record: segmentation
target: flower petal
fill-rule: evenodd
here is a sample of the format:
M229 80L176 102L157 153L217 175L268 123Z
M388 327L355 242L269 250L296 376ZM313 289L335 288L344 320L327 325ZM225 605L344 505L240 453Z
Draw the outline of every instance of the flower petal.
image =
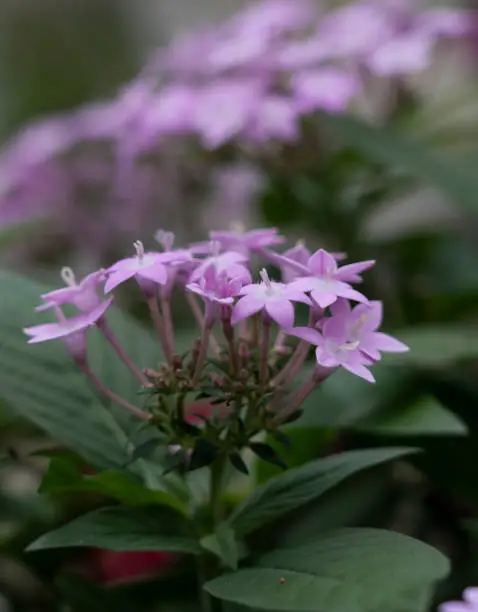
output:
M362 364L353 360L341 363L342 367L353 374L362 378L371 383L375 383L375 379L371 372Z
M288 330L292 328L294 324L294 306L286 299L268 300L265 304L265 309L269 315L279 326L285 330Z
M333 304L337 300L337 296L333 293L319 290L311 291L311 297L317 304L320 308L324 309Z
M167 270L165 266L158 262L151 266L137 271L136 274L138 276L157 283L161 285L165 285L167 281L168 277Z
M410 349L406 345L393 337L387 334L380 332L373 332L373 340L375 348L380 351L389 352L406 352Z
M252 296L245 296L238 301L233 310L231 319L231 323L234 325L241 321L258 312L264 307L264 302Z
M334 276L337 270L337 265L336 261L332 255L323 249L318 249L309 259L308 264L308 268L311 273L320 276Z
M291 329L288 333L293 336L295 336L310 343L311 344L317 346L323 343L323 337L316 329L308 327L296 327Z
M134 270L125 269L112 272L109 276L105 284L104 291L106 293L108 293L122 283L131 278L136 274Z
M334 276L337 280L346 281L346 282L351 281L358 275L367 270L375 265L375 260L366 261L345 265L340 267L336 272Z

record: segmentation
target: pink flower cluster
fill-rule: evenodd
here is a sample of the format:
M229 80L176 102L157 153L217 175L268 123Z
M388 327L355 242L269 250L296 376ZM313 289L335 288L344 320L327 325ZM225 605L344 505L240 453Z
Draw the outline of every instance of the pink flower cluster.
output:
M286 241L275 228L244 232L214 231L209 234L212 241L178 249L173 248L173 235L162 230L156 234L163 247L162 251L145 251L141 242L134 243L135 255L118 261L109 268L91 274L77 284L70 268L62 271L67 287L44 294L38 311L54 310L58 321L25 328L31 344L61 338L75 361L98 389L143 418L150 417L123 401L102 385L88 366L86 337L89 328L96 326L143 386L149 386L147 374L132 363L107 322L107 311L114 297L106 297L119 285L131 279L135 280L148 305L167 364L175 364L179 358L176 353L171 301L175 289L183 292L201 329L201 342L192 350L191 375L186 384L190 390L198 389L207 368L207 352L218 347L214 335L221 326L227 344L233 376L239 376L239 361L246 345L258 355L261 388L277 389L282 384L293 382L307 358L310 346L315 348L316 366L309 390L340 367L371 382L375 381L369 368L381 358L381 352L406 352L407 346L379 330L382 319L382 305L353 288L353 284L360 283L362 273L374 265L373 261L338 265L336 257L321 248L312 254L302 243L280 254L270 248ZM257 258L282 270L282 280L272 280L265 268L260 269L258 282L254 282L252 263ZM309 312L307 325L295 326L295 303L303 304ZM295 349L275 375L272 368L278 358L292 351L291 341ZM72 304L79 313L69 319L64 316L62 306ZM273 341L270 333L277 327L277 338ZM246 359L243 368L248 369L251 363ZM198 297L203 301L203 309L197 302Z
M470 587L464 590L463 597L463 601L455 601L449 602L442 604L439 608L439 612L478 612L478 588L474 587Z
M310 0L265 0L251 6L222 25L182 39L156 56L132 89L150 90L139 105L136 120L132 117L130 139L141 150L154 148L158 141L173 135L195 135L208 150L220 147L233 140L248 147L262 145L270 141L291 142L299 139L302 118L320 110L343 112L371 77L398 77L422 71L431 63L434 47L440 38L459 38L471 32L472 24L469 12L449 9L437 9L420 12L407 0L359 0L329 12L320 12Z

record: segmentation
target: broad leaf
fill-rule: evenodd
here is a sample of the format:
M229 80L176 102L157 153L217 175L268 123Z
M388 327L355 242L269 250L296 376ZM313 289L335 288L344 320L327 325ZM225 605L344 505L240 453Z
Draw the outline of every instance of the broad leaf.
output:
M415 590L417 595L429 591L430 585L443 578L449 572L449 561L435 549L409 537L388 530L365 529L345 529L328 532L307 546L296 548L275 550L259 560L259 567L247 569L223 576L206 583L205 588L210 594L221 599L263 610L288 610L296 612L380 612L384 610L392 610L395 603L405 599L411 590Z
M453 159L430 150L427 146L389 127L381 126L375 126L359 119L343 115L324 115L323 120L326 127L344 146L352 147L371 160L388 165L393 169L405 171L412 176L419 178L438 188L454 202L474 213L478 213L478 206L475 195L478 191L478 179L474 168Z
M44 534L26 549L32 551L51 548L78 547L97 547L117 551L173 551L196 554L201 553L201 548L195 536L189 532L189 526L181 516L171 510L155 506L141 508L119 507L106 508L94 511L78 518L54 531Z
M416 449L409 448L385 448L346 452L341 454L310 462L301 467L289 471L271 480L259 487L241 504L237 508L227 520L233 529L240 535L246 534L319 497L353 474L379 464L399 458L411 453Z
M327 530L345 527L352 527L371 524L376 514L383 511L383 505L390 500L390 465L379 465L365 471L355 474L307 505L297 511L276 530L277 538L277 545L284 547L295 547L305 545L315 540Z
M206 536L201 539L200 543L203 548L217 556L223 563L225 567L235 570L238 564L240 554L238 546L235 539L235 532L225 524L223 523L219 525L214 533Z
M455 414L447 409L437 400L430 396L424 396L412 404L401 409L380 413L358 424L358 429L375 434L402 435L467 435L467 426Z
M94 475L87 475L80 473L76 460L69 457L56 457L51 460L49 468L43 479L39 491L41 493L93 493L117 500L128 505L140 506L156 504L170 506L185 515L187 514L187 507L182 501L166 490L153 490L146 488L134 474L125 472L107 471Z
M474 360L478 358L478 343L472 340L477 336L478 327L469 325L446 325L439 326L429 325L396 331L397 337L411 348L408 353L387 356L389 363L395 362L400 364L425 366L426 367L445 366L458 361Z
M371 385L345 371L339 371L323 383L303 404L304 414L300 420L289 427L309 427L364 430L376 433L385 433L394 436L435 435L462 435L466 433L466 427L458 417L433 398L423 395L423 391L414 373L395 365L377 364L374 368L377 378L377 384Z

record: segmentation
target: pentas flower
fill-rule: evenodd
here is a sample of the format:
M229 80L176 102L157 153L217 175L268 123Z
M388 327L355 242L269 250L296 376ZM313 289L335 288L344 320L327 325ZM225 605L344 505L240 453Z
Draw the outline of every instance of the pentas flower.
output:
M478 612L478 587L468 587L463 593L463 601L455 601L447 602L442 604L438 607L439 612Z
M253 284L244 286L239 293L242 297L237 303L233 311L231 321L233 325L261 311L265 311L266 314L283 329L287 330L292 328L294 321L294 308L292 302L301 302L310 306L311 302L305 293L289 285L282 283L270 280L266 270L264 269L260 271L261 282L257 284Z
M81 312L90 312L99 306L102 301L98 293L99 286L102 286L106 278L106 274L105 270L100 270L88 275L78 283L71 268L64 267L61 272L61 276L67 285L67 287L55 290L42 295L41 298L45 302L36 308L37 311L42 311L67 304L72 304Z
M215 319L219 311L220 307L231 307L234 303L234 299L240 292L244 284L242 277L230 279L225 271L219 271L215 265L211 264L206 269L202 277L196 282L192 282L186 285L186 289L200 296L204 301L206 305L206 319L210 322Z
M139 240L134 245L136 252L136 256L120 260L107 270L108 278L105 284L105 293L109 292L122 283L132 278L136 279L141 288L148 288L155 284L165 285L167 281L167 270L164 262L172 260L171 255L151 252L145 253L143 245Z
M220 243L213 240L209 247L213 254L203 259L196 269L191 273L191 281L196 281L204 276L207 269L212 265L219 274L225 272L228 278L240 278L244 283L251 282L251 275L246 266L248 261L248 257L242 253L235 251L230 251L220 252Z
M360 351L373 360L379 360L381 356L380 352L405 352L409 350L406 345L389 335L378 331L377 330L382 323L383 311L382 302L378 301L372 301L366 304L359 304L353 308L347 300L340 299L331 306L331 310L335 320L341 322L347 334L348 341L352 343L359 342Z
M86 359L86 333L89 328L95 325L106 312L115 298L111 297L88 312L68 319L64 317L61 311L58 307L54 308L59 319L58 323L49 323L26 328L23 329L24 333L30 337L28 341L29 344L34 344L56 339L62 339L66 345L71 355L76 359L80 361Z
M287 263L285 259L287 259L300 264L306 269L309 260L311 256L311 252L305 245L304 241L298 241L296 245L282 253L283 257L285 258L279 265L283 282L288 283L301 276L301 273L293 266Z
M245 231L245 227L241 224L235 223L230 231L210 231L209 235L212 240L216 241L225 249L239 252L247 256L251 253L260 251L265 248L282 244L285 242L285 237L280 235L278 228L265 228Z
M360 302L367 302L367 298L348 284L360 279L360 273L366 270L374 265L375 261L368 261L345 265L339 268L334 257L323 249L319 249L309 259L306 265L309 275L299 278L292 282L293 287L302 291L310 292L312 299L321 308L325 308L331 305L340 297Z

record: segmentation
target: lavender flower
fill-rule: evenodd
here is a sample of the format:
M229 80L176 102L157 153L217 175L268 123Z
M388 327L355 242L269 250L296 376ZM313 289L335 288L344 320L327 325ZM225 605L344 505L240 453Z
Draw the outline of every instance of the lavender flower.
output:
M354 291L347 282L357 281L374 262L367 261L338 266L333 255L321 249L312 254L300 244L281 255L270 249L284 241L275 228L262 228L247 232L219 231L212 234L215 238L204 253L204 244L174 249L174 235L161 229L155 235L164 251L145 253L142 243L136 242L137 257L123 259L107 269L92 273L77 284L71 269L63 269L62 276L68 286L42 295L44 302L36 311L54 309L59 321L25 328L30 344L61 338L78 367L97 391L152 427L159 428L165 448L182 448L176 457L182 470L194 469L204 431L212 451L211 462L216 452L232 453L231 463L237 467L237 457L259 432L274 430L296 413L305 399L339 367L369 382L375 382L370 369L385 353L407 351L405 344L378 330L382 319L382 305ZM114 299L101 300L98 290L104 282L107 293L129 278L135 278L140 285L164 355L164 361L154 368L139 369L108 325L106 312ZM139 408L105 385L89 366L86 340L88 328L96 326L141 387L148 390L146 408ZM175 291L186 298L199 327L200 336L183 356L176 352L174 317L171 301ZM208 424L188 427L184 419L189 409L183 402L190 397L221 405L221 418L204 417ZM264 268L260 271L260 283L252 283L251 255L278 262L285 272L281 282L271 280ZM312 344L315 348L315 365L311 376L298 386L294 385L308 356ZM309 309L309 326L294 328L296 302ZM60 309L64 304L73 304L80 313L67 320ZM242 407L246 407L247 419L242 418ZM350 300L364 302L352 307ZM218 338L219 326L224 344ZM204 308L195 300L201 298Z
M468 587L463 593L463 601L453 601L442 604L439 608L439 612L478 612L478 588L474 587Z
M292 302L301 302L308 305L312 305L310 299L301 291L289 285L282 283L275 282L270 280L266 270L264 269L260 271L261 281L259 284L247 285L241 289L240 295L244 296L239 300L234 309L232 316L232 325L236 324L241 321L262 310L283 329L288 330L292 328L294 321L294 310Z
M86 359L86 332L90 327L94 326L105 313L115 298L111 297L109 299L101 303L93 309L86 313L67 319L63 315L61 311L57 306L55 309L58 319L58 323L49 323L26 328L23 330L26 335L30 336L28 343L33 344L61 338L65 343L70 353L76 360L81 362Z

